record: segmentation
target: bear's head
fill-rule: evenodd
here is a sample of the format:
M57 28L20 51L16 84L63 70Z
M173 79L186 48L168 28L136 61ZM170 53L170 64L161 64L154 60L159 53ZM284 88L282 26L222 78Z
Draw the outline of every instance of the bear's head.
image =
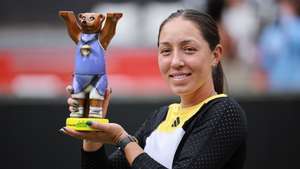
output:
M95 33L100 32L102 26L102 22L103 22L105 17L102 14L98 13L81 13L77 15L79 16L78 17L79 23L81 27L81 31L84 33Z

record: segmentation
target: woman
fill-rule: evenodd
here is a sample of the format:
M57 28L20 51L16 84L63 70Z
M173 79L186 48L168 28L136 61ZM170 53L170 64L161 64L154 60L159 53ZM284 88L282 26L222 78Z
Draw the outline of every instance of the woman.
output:
M182 169L205 168L222 168L231 169L242 168L245 159L246 147L246 120L244 112L234 100L223 94L223 74L220 61L222 54L222 48L216 24L210 16L194 10L178 10L167 18L160 26L158 38L158 61L160 72L174 94L180 96L180 103L174 104L161 108L148 118L134 136L130 136L119 124L99 124L91 121L88 125L101 131L85 133L65 128L62 131L71 136L83 139L82 160L82 168L87 169L93 168L134 169L178 168ZM121 148L107 158L104 149L104 144L114 144ZM69 99L70 108L76 108L74 99ZM108 99L105 104L107 108L110 93L109 89L106 93Z

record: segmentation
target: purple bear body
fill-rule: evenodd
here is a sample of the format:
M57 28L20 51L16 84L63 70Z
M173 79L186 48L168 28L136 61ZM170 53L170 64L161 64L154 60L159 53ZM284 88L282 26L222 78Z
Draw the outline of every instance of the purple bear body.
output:
M107 87L107 79L105 67L105 59L104 50L100 43L98 39L98 34L81 34L80 40L77 45L76 50L75 70L74 71L73 84L74 94L81 92L89 85L91 85L95 87L101 96L103 96L105 91Z

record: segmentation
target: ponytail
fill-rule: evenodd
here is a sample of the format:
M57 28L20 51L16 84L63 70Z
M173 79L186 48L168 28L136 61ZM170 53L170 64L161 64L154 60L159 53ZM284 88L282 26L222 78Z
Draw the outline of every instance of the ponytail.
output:
M224 91L224 76L223 69L220 61L217 65L217 66L214 67L212 71L212 75L214 87L215 91L219 94L223 93Z

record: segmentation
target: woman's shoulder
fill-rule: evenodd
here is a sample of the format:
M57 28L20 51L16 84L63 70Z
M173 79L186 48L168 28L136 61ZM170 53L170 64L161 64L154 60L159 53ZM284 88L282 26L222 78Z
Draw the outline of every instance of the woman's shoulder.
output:
M183 126L187 129L185 130L190 132L195 131L199 131L195 128L203 129L205 128L208 130L212 130L217 129L220 131L237 133L241 134L244 138L247 134L247 119L244 111L235 99L227 96L228 97L222 97L212 100L202 107L194 117Z
M154 110L146 119L146 120L143 125L144 127L152 130L156 126L161 123L166 116L168 111L168 107L170 106L166 105L164 106L162 106Z
M230 96L225 96L227 97L223 97L217 98L211 101L205 105L210 109L208 110L216 111L220 113L221 112L244 112L243 108L240 105L234 98Z
M247 122L245 111L243 109L235 99L229 96L225 96L227 97L222 97L212 100L205 105L199 110L198 115L195 120L199 122L198 124L203 124L203 122L207 122L210 121L217 124L218 123L232 122L236 122L240 123L244 125L248 123Z
M169 106L171 105L166 105L162 106L156 109L153 113L151 117L152 118L156 119L160 119L165 117L169 109Z
M202 120L206 121L208 119L214 119L213 121L220 123L231 123L229 124L234 123L235 125L239 125L246 126L247 124L247 120L245 111L243 109L237 101L233 98L229 96L226 97L218 98L214 100L207 104L206 111L204 109L203 116L199 118L201 118L201 122Z

